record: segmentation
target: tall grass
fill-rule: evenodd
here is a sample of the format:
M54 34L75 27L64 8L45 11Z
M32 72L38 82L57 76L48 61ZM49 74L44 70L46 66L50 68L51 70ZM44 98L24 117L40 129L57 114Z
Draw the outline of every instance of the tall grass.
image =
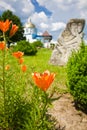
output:
M56 76L53 85L52 83L52 88L54 88L59 91L61 90L61 91L65 90L63 91L67 91L66 84L66 67L64 66L65 67L61 66L55 66L51 64L49 64L49 61L51 56L52 50L47 48L43 48L39 49L37 54L34 56L25 56L25 62L27 65L29 72L29 73L36 72L34 71L39 72L43 72L45 70L49 70L51 72L55 72Z

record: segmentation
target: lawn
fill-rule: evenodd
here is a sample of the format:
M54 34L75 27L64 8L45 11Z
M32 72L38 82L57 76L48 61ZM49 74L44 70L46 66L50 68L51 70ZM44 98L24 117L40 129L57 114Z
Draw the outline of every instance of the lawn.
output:
M29 73L36 72L41 72L41 73L46 70L49 70L51 72L55 72L56 76L54 81L52 85L51 85L53 89L55 86L56 92L57 90L59 91L63 91L61 92L66 91L67 91L66 84L66 67L60 66L56 66L49 64L50 56L51 58L52 51L51 49L43 48L41 48L41 50L40 48L35 56L25 56L25 62L28 68L29 72Z

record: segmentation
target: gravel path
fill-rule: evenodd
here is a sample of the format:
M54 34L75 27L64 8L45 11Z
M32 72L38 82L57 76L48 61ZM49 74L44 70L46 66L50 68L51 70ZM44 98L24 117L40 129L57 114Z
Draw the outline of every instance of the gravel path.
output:
M50 113L57 121L58 122L56 126L56 130L58 130L59 125L61 129L62 130L63 127L65 128L63 130L87 130L87 115L84 113L80 111L76 110L74 106L72 97L68 94L64 94L60 99L53 102L53 109L52 107L49 111L49 115Z

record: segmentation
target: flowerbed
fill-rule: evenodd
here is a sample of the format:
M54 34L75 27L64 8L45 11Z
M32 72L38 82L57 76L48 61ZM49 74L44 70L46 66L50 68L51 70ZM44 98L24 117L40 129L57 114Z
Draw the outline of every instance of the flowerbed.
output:
M14 25L12 22L7 19L6 21L0 21L0 29L2 33L2 40L0 43L0 90L0 130L53 130L54 128L54 123L47 114L48 107L50 106L53 99L51 94L48 92L47 91L53 81L55 77L55 73L51 73L47 70L42 73L34 72L32 72L32 74L27 73L28 67L25 65L23 55L24 57L24 53L19 51L17 52L12 52L12 50L7 48L7 44L12 36L17 32L18 28L18 26ZM31 80L31 76L32 77L32 80ZM33 82L33 81L34 79L34 84Z

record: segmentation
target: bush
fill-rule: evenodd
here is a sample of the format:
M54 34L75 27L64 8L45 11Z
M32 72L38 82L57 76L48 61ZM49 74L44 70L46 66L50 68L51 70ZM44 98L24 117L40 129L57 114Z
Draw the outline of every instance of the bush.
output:
M67 64L67 71L68 85L70 92L73 96L76 103L78 107L84 110L86 109L87 105L87 45L86 47L83 41L80 48L77 52L74 51L70 57Z
M23 41L19 41L16 46L13 47L13 51L20 51L24 52L25 55L35 55L37 53L37 49L35 45L31 43L27 42L29 41L21 40Z
M51 49L53 50L55 46L55 44L53 43L51 43L50 46Z
M38 40L38 41L33 42L32 44L36 47L38 48L43 47L43 43L42 42Z

